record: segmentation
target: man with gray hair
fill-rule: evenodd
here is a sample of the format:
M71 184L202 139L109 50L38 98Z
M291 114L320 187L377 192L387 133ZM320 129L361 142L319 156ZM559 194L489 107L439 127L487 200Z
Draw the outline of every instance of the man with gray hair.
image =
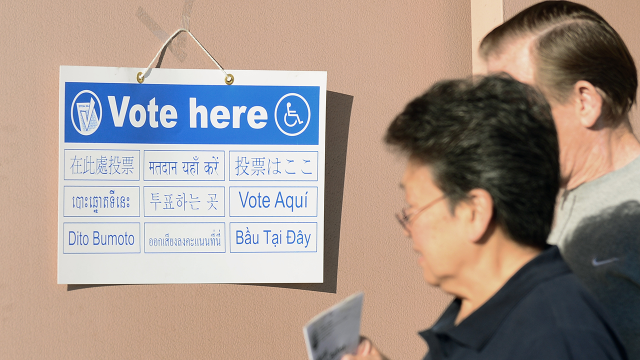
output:
M640 232L636 231L640 218L640 144L632 132L628 114L636 99L637 75L634 61L619 34L596 12L582 5L566 1L546 1L527 8L490 32L481 43L480 54L485 61L489 72L506 72L523 82L533 85L543 92L551 106L559 137L562 184L563 192L558 204L555 225L548 242L558 245L563 256L573 271L602 304L611 316L631 359L640 360Z

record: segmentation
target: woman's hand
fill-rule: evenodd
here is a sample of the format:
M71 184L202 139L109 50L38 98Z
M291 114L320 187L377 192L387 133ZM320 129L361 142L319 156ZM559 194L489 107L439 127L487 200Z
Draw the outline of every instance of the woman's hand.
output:
M341 360L389 360L388 358L381 354L377 348L373 344L369 339L365 337L361 337L357 350L355 355L348 354L343 356Z

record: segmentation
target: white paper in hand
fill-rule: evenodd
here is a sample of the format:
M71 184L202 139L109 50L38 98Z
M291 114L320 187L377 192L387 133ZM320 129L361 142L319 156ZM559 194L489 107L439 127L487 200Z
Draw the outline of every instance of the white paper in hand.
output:
M361 292L350 296L341 302L326 310L314 317L303 329L306 345L310 360L338 360L345 354L351 353L354 354L359 343L361 318L363 299L364 294Z

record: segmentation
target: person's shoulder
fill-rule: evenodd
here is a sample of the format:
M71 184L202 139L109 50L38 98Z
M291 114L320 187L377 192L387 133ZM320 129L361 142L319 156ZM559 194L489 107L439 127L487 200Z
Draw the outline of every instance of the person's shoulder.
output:
M541 352L550 358L556 358L554 354L559 358L574 359L626 359L626 355L622 346L605 313L600 306L572 273L568 273L540 283L518 304L513 313L514 321L521 324L528 323L530 340L526 342L531 352ZM547 346L547 349L539 349L540 346Z
M536 306L549 312L554 322L561 327L572 327L576 326L582 328L589 326L594 326L599 328L603 325L609 324L602 308L573 273L567 273L562 275L541 283L532 290L532 291L523 301L523 306Z
M594 205L592 206L598 213L599 209L606 208L625 201L630 200L640 201L640 193L631 190L640 190L640 155L629 163L620 168L607 173L597 178L584 183L573 189L567 194L574 195L580 205ZM591 208L584 208L579 210L588 214L594 213Z
M556 327L544 333L538 333L530 334L518 347L518 354L517 358L524 360L617 360L627 360L628 358L624 349L619 343L616 343L607 338L603 338L601 334L590 329L574 328L570 331L562 330Z

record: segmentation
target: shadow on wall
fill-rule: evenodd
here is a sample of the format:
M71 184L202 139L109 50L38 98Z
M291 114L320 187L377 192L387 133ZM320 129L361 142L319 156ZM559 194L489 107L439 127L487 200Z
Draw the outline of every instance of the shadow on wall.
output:
M347 148L351 112L354 96L328 91L326 100L327 107L326 113L325 174L325 213L324 236L324 262L323 283L315 284L251 284L253 285L296 289L332 293L337 293L338 262L342 208Z
M332 293L337 293L338 262L343 195L348 138L353 96L329 91L326 98L326 133L325 156L325 206L323 283L315 284L248 284L254 286L264 286L305 290ZM109 285L67 285L68 291Z

